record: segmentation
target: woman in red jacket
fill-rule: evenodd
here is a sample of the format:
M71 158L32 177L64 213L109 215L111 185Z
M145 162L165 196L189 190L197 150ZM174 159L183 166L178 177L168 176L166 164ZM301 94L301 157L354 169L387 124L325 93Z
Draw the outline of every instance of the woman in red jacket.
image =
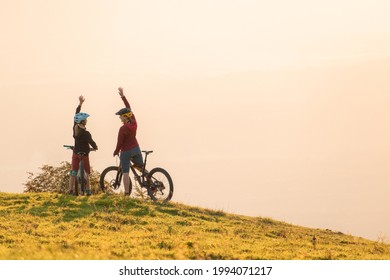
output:
M125 195L130 195L130 179L129 175L130 167L130 162L133 162L134 166L141 168L143 165L143 159L141 151L138 142L136 138L137 126L137 122L135 117L131 109L130 105L125 96L123 92L123 88L119 87L119 94L123 101L126 108L123 108L116 113L119 117L123 124L119 129L117 143L116 148L113 154L115 156L120 154L120 159L123 175L123 181L125 189Z

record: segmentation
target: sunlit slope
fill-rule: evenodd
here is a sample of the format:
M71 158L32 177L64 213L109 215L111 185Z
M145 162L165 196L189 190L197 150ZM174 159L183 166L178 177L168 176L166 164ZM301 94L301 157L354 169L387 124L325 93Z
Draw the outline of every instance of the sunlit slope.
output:
M47 193L35 194L14 194L0 193L0 259L218 259L390 259L390 245L382 242L376 242L328 230L306 228L285 223L266 218L236 215L174 203L161 204L115 196L102 195L87 197L77 197Z

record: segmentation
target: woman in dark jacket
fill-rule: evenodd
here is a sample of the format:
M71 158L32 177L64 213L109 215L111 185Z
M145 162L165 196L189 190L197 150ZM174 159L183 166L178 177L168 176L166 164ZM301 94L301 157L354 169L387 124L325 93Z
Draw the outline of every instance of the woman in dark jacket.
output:
M91 133L86 130L87 119L90 115L89 114L80 112L81 111L81 107L86 98L80 95L79 100L80 103L76 109L76 113L74 117L73 134L73 138L75 139L73 152L72 159L72 169L70 173L70 177L69 192L71 194L73 193L76 181L77 172L79 168L80 159L80 155L77 153L85 153L82 157L83 162L85 171L87 175L86 191L87 195L91 195L91 190L89 180L90 169L89 154L90 150L97 150L98 148L92 137Z

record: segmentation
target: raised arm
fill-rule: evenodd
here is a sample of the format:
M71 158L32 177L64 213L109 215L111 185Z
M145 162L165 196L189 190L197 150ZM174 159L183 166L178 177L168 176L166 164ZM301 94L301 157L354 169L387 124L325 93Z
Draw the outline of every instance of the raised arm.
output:
M79 104L76 109L76 114L80 112L81 110L82 104L84 103L85 99L82 95L80 96L79 97Z
M123 101L126 108L129 108L131 111L131 109L130 105L123 92L123 88L121 87L119 87L118 90L119 94Z

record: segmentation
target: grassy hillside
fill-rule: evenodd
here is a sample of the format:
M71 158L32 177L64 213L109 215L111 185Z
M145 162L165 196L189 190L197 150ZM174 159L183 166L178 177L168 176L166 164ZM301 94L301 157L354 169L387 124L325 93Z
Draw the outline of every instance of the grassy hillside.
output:
M116 196L101 195L89 197L76 197L64 195L43 193L39 194L12 194L0 193L0 259L273 259L390 259L390 245L327 230L304 228L266 218L235 215L173 203L167 204L159 204Z

